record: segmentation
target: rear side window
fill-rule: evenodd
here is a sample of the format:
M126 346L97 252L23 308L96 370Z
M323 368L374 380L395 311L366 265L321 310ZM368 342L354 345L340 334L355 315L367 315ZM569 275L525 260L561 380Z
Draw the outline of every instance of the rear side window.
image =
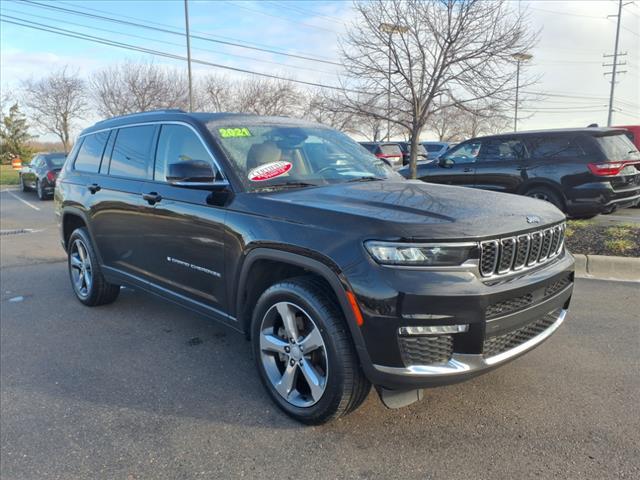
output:
M576 138L568 136L560 136L556 137L538 137L531 140L532 156L538 158L548 158L552 157L557 158L580 157L586 155L585 151L581 147Z
M526 157L527 152L525 146L520 140L514 139L495 139L493 140L487 140L483 141L479 157L484 160L491 161L507 161L520 159Z
M76 158L74 165L75 170L90 173L97 173L99 169L104 149L109 133L107 132L99 132L85 136Z
M165 181L169 165L187 161L202 161L211 165L212 169L215 169L212 159L202 142L194 132L188 126L168 124L162 126L157 147L154 178L160 181Z
M391 145L381 145L380 148L382 154L388 156L402 156L402 151L400 147L400 146L393 144Z
M608 135L594 138L605 155L607 161L637 160L640 159L640 154L629 138L623 133L612 135Z
M119 129L114 144L109 170L109 175L126 177L136 179L145 179L149 177L149 168L151 164L151 151L155 133L156 125L143 125L145 126L128 127Z

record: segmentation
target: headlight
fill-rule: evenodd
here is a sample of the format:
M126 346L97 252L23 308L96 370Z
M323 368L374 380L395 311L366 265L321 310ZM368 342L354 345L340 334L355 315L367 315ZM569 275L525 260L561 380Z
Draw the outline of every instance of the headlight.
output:
M364 243L367 250L378 263L386 265L423 266L457 266L462 264L466 261L471 258L477 248L475 244L446 245L441 246L435 245L405 244L376 241L368 241Z

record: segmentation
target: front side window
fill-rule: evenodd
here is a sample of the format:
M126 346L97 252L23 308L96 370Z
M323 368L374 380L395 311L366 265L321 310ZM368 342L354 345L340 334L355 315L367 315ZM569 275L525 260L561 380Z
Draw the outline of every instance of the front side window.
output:
M154 179L160 181L166 181L169 173L174 165L186 162L204 162L210 165L211 168L215 168L213 162L209 153L197 135L189 128L183 125L166 124L162 126L159 137L155 163Z
M403 179L382 161L373 156L347 136L335 130L322 127L281 124L268 125L256 123L244 124L212 122L207 125L213 135L225 151L234 169L248 190L283 188L287 186L299 187L372 180Z
M459 145L459 146L447 152L443 157L445 159L452 160L456 164L474 163L480 152L481 143L479 142L471 142Z
M109 133L110 132L98 132L98 133L86 135L78 152L74 165L75 170L90 173L97 173L99 169L104 149Z
M144 179L148 178L149 167L151 163L151 151L155 133L156 125L142 125L144 126L126 127L120 128L117 133L113 149L109 170L109 175L125 177L136 179Z

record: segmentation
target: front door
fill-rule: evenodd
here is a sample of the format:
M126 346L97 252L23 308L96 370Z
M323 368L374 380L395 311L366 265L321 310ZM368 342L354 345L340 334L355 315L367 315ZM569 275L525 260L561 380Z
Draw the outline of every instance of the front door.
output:
M527 170L528 154L526 146L520 139L513 137L483 139L476 166L475 179L475 186L478 188L509 193L516 193L521 184L527 179Z
M439 159L437 168L427 169L427 176L421 179L429 182L473 187L476 167L476 161L480 148L480 141L470 141L461 144L446 153Z
M182 124L162 124L159 135L155 160L154 179L143 184L142 193L146 197L143 213L139 219L145 242L144 268L150 280L155 284L219 311L226 312L226 281L224 267L224 231L226 208L210 204L210 190L176 186L166 182L170 164L195 160L208 162L216 172L211 154L198 134L189 126Z

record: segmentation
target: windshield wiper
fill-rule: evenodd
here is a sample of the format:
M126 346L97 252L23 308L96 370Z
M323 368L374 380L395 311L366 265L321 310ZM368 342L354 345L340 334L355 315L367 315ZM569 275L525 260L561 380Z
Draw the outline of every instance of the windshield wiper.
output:
M360 177L354 178L347 181L347 183L361 182L372 181L381 181L385 179L383 178L372 176L362 176Z
M318 186L317 184L305 182L297 181L289 181L285 182L277 183L274 184L266 185L259 190L264 190L284 188L298 188L307 187Z

